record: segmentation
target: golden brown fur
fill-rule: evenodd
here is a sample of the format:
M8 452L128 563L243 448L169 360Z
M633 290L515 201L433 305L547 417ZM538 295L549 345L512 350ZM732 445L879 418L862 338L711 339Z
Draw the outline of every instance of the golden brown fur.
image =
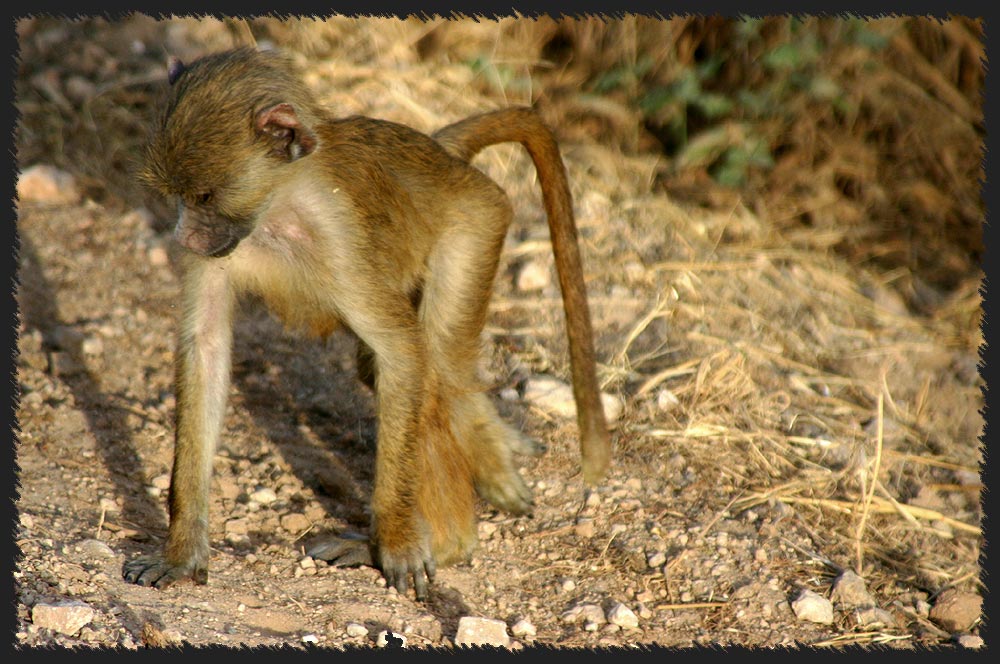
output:
M476 543L475 493L514 514L531 509L531 493L513 464L512 453L538 449L501 421L476 379L479 343L511 209L503 190L467 162L477 151L496 142L517 141L526 146L538 168L566 310L585 479L596 482L608 468L609 444L596 381L589 315L565 171L552 134L529 109L510 109L468 119L429 137L402 125L361 117L332 119L319 107L282 57L244 49L169 68L173 92L150 143L144 180L182 203L175 236L184 247L183 307L176 360L177 414L175 457L170 496L170 529L164 557L145 557L125 564L126 580L161 587L181 578L208 579L208 493L212 458L221 427L229 378L233 301L241 292L257 293L287 325L325 336L342 324L359 338L358 375L376 391L379 424L371 535L374 559L392 585L404 592L411 578L420 598L438 565L467 557ZM337 545L330 557L340 562L360 560Z

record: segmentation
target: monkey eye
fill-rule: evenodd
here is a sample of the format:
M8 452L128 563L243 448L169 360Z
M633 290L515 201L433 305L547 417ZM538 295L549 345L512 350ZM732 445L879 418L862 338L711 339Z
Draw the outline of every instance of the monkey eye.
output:
M213 192L204 192L196 195L196 200L199 205L207 205L212 202L213 196Z

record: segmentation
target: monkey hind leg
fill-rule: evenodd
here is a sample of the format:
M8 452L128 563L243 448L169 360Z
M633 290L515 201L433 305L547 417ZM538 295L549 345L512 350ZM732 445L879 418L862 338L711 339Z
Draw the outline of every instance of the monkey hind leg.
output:
M475 505L474 464L469 449L462 445L452 426L450 412L453 407L451 401L435 389L428 393L422 420L422 441L418 489L418 508L429 529L433 554L438 563L445 564L467 559L476 546L478 539Z
M501 420L494 407L485 394L473 391L456 400L452 414L454 431L475 461L473 472L476 489L480 496L496 507L515 514L524 514L530 512L534 505L532 492L521 476L513 461L513 453L537 455L544 451L544 447L530 440Z

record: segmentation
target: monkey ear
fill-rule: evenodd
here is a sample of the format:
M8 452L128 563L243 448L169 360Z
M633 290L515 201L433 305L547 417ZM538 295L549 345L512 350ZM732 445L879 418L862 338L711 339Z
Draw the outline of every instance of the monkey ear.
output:
M307 155L314 151L317 145L316 135L307 127L300 122L292 105L287 103L280 103L260 111L255 118L255 124L258 134L268 139L272 147L272 152L290 162Z
M187 69L184 64L177 56L170 56L167 63L168 77L169 84L173 85L184 71Z

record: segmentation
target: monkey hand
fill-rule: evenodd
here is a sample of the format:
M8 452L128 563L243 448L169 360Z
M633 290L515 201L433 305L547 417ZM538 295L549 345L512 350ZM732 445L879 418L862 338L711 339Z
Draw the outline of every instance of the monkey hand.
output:
M161 556L143 556L127 562L123 566L123 577L125 581L142 586L150 586L160 589L165 588L178 581L189 578L199 585L207 584L208 574L206 564L194 560L190 560L180 564L170 563Z

